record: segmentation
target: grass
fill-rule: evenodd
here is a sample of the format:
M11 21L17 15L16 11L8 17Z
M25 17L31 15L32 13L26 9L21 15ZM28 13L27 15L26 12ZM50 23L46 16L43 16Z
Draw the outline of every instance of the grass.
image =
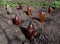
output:
M60 6L60 1L54 1L56 2L52 2L51 6L53 6L59 8Z
M24 6L29 5L36 7L42 6L40 5L43 4L42 7L43 5L46 9L49 5L49 3L48 2L44 2L42 3L38 1L34 1L30 0L29 2L27 1L17 2L11 1L10 3L6 1L4 4L5 8L6 7L8 3L11 7L18 6L18 3L20 3ZM60 5L60 1L55 1L50 4L53 8L54 7L58 8Z

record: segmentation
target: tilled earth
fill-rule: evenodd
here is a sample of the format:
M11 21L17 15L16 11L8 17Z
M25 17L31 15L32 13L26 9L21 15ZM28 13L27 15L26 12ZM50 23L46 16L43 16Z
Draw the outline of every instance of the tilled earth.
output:
M30 16L28 16L23 12L26 11L27 7L23 7L23 10L17 10L15 6L13 9L12 7L12 13L8 14L10 15L7 14L5 9L4 8L0 8L0 44L60 44L60 10L59 9L55 9L51 14L47 13L47 10L45 9L42 10L45 12L45 17L46 21L42 23L41 23L38 21L34 19L31 18L33 17L38 18L39 13L42 8L38 7L40 8L36 8L32 7L32 15ZM21 28L20 27L20 26L24 28L27 28L29 21L32 21L33 26L34 24L35 32L35 36L34 40L31 40L31 41L27 39L23 33ZM16 13L18 15L20 22L21 23L17 26L12 23L12 18L15 17ZM16 31L17 29L17 33ZM25 32L25 29L24 30Z

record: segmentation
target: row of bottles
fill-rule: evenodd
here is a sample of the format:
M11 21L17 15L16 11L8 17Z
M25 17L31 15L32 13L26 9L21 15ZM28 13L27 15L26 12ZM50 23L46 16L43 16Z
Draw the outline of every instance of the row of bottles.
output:
M34 27L31 20L30 22L29 20L29 24L27 28L27 34L30 39L33 37L34 37ZM20 21L19 23L19 19L17 15L15 15L15 19L14 17L13 21L15 25L19 25ZM41 13L39 15L40 22L44 22L44 14L41 10Z
M41 9L41 12L39 14L39 19L38 17L39 21L40 22L42 22L40 23L44 22L45 18L45 14ZM32 14L32 12L31 14L32 9L29 5L27 9L28 16ZM48 12L49 13L51 13L51 7L49 5ZM16 16L15 15L15 19L17 19L19 21L18 17ZM18 18L16 18L16 17L17 17Z
M39 15L39 22L42 22L40 23L44 22L45 16L44 12L42 10ZM15 17L13 21L15 25L18 25L19 23L19 19L17 15L15 15Z
M28 16L32 14L32 8L33 7L29 6L27 7L27 11L26 11ZM9 4L7 6L7 11L9 12L13 11L12 10ZM23 9L22 5L19 3L17 4L19 5L17 9L18 10ZM52 12L52 9L49 5L47 12L50 13Z
M27 34L30 39L33 37L34 37L35 32L34 31L34 27L31 21L30 21L28 26L27 29ZM39 14L39 19L38 17L39 21L39 22L43 23L45 19L45 15L43 11L41 9L41 12ZM20 22L18 16L16 14L14 20L13 18L13 22L15 25L19 25ZM27 10L28 16L32 14L32 12L31 14L32 10L31 6L28 6ZM23 8L22 7L19 3L19 8L17 8L18 10ZM49 6L48 11L48 13L51 13L51 10ZM9 6L8 7L9 9Z

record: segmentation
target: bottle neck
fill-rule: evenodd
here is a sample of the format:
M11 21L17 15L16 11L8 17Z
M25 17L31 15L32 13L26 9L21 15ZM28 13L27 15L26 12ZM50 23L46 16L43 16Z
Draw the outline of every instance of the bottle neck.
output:
M16 20L18 20L17 14L15 17Z
M41 15L45 13L41 11Z

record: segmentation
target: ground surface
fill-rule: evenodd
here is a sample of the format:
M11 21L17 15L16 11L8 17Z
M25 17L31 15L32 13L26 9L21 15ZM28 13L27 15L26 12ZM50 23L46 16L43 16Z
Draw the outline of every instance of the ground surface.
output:
M0 10L0 44L59 44L60 40L60 10L58 9L53 10L56 11L51 14L47 13L46 9L43 9L43 10L45 13L45 19L52 19L54 20L50 20L46 22L43 22L42 24L36 20L30 18L33 17L38 17L40 10L41 9L43 8L38 7L40 8L36 8L32 7L32 15L31 16L27 16L24 12L27 8L28 7L23 7L23 10L16 10L16 7L12 8L12 13L9 15L7 14L5 9L1 7ZM35 29L35 40L37 41L33 41L33 39L31 43L25 36L21 30L22 29L18 27L21 26L27 28L29 21L32 21L33 24ZM12 23L12 18L17 14L20 20L20 21L24 21L23 22L19 22L22 23L17 26ZM15 31L18 30L18 32Z

